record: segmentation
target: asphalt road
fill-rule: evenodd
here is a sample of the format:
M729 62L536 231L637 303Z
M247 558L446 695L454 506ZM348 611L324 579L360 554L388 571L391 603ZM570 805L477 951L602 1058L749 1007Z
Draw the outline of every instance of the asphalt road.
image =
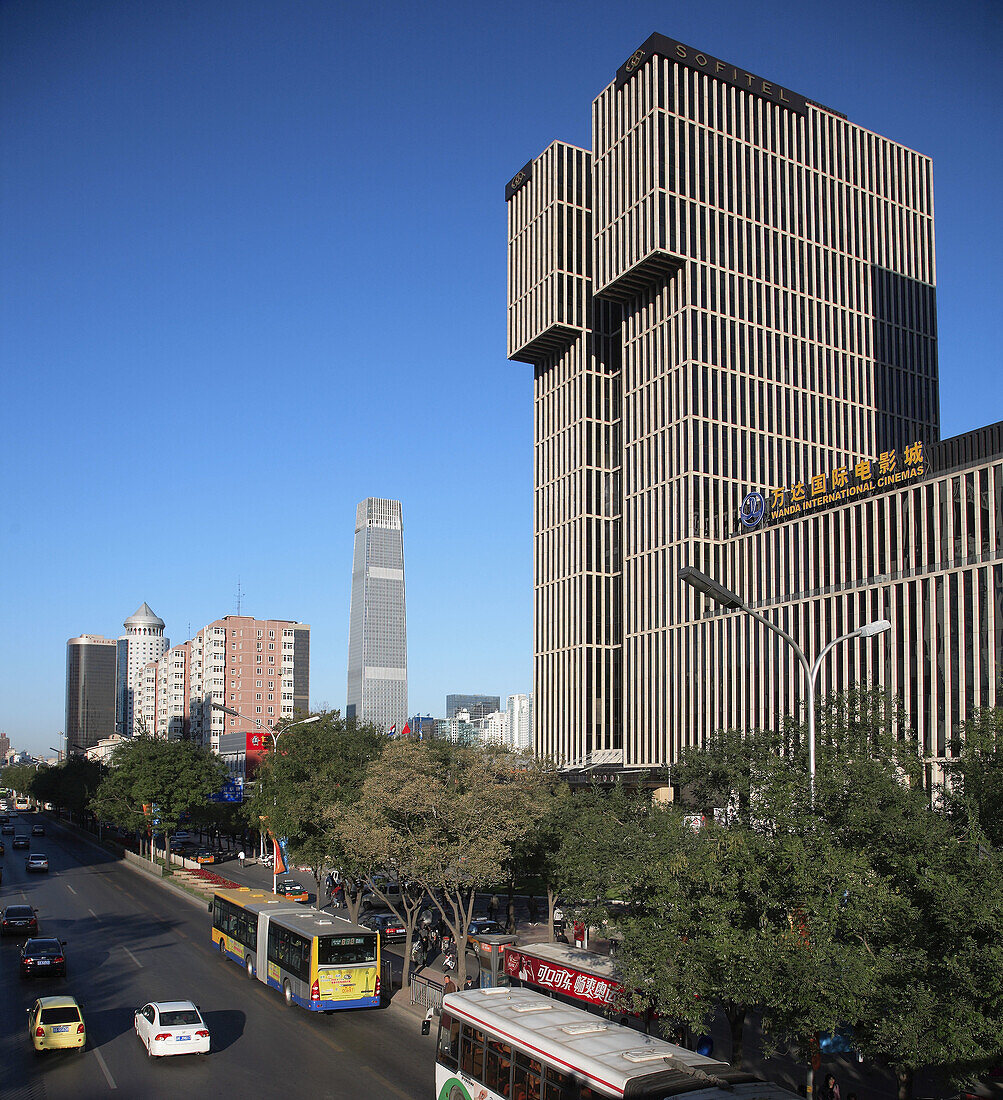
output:
M285 1007L279 995L221 958L211 945L208 914L83 840L51 829L45 838L34 838L33 849L49 856L49 874L25 872L24 851L13 851L7 836L0 904L29 903L38 910L40 935L66 940L67 978L22 982L18 975L19 939L0 940L0 1098L4 1100L83 1100L111 1095L148 1098L207 1095L211 1089L242 1097L285 1097L291 1094L336 1100L371 1098L430 1100L434 1091L433 1046L412 1014L393 1008L342 1011L328 1016ZM150 1060L133 1031L133 1011L150 1000L191 999L200 1005L213 1037L209 1057L186 1056ZM27 1033L25 1009L38 997L57 993L73 995L82 1006L89 1036L86 1051L34 1054ZM44 815L20 814L18 826L46 820Z

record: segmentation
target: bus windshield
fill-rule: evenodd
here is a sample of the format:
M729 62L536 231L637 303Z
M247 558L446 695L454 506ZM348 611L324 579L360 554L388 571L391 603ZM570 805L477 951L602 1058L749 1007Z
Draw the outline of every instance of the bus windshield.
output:
M318 965L341 965L371 963L376 960L376 934L370 935L348 936L324 935L318 937Z

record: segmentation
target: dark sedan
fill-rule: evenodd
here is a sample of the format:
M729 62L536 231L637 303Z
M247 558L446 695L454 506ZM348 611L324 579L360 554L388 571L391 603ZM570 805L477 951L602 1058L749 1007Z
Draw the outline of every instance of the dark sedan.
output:
M0 911L0 935L30 935L37 936L38 930L38 924L36 912L31 906L20 904L7 906Z
M26 941L22 949L20 963L20 974L22 979L40 976L66 977L65 941L53 939L32 938Z
M406 938L406 930L404 924L394 914L386 912L372 912L360 916L358 923L379 933L384 943L390 943L403 942Z
M32 826L31 835L34 836L45 836L45 828L43 824L35 824Z
M30 846L29 838L27 834L16 834L13 839L12 846L13 849L28 849Z

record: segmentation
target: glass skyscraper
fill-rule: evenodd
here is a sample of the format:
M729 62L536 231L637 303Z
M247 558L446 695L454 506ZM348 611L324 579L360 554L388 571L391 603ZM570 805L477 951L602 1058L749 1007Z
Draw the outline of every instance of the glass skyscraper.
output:
M402 508L400 501L368 498L358 505L355 533L351 604L346 715L382 728L402 730L407 718L407 657Z

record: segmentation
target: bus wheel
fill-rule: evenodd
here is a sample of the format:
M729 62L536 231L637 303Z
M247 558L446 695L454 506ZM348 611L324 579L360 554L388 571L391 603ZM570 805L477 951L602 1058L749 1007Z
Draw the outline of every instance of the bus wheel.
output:
M283 981L283 994L285 1003L287 1007L291 1007L294 1004L293 997L290 981L287 979Z
M247 954L245 961L245 967L248 978L254 978L254 964L251 956Z

